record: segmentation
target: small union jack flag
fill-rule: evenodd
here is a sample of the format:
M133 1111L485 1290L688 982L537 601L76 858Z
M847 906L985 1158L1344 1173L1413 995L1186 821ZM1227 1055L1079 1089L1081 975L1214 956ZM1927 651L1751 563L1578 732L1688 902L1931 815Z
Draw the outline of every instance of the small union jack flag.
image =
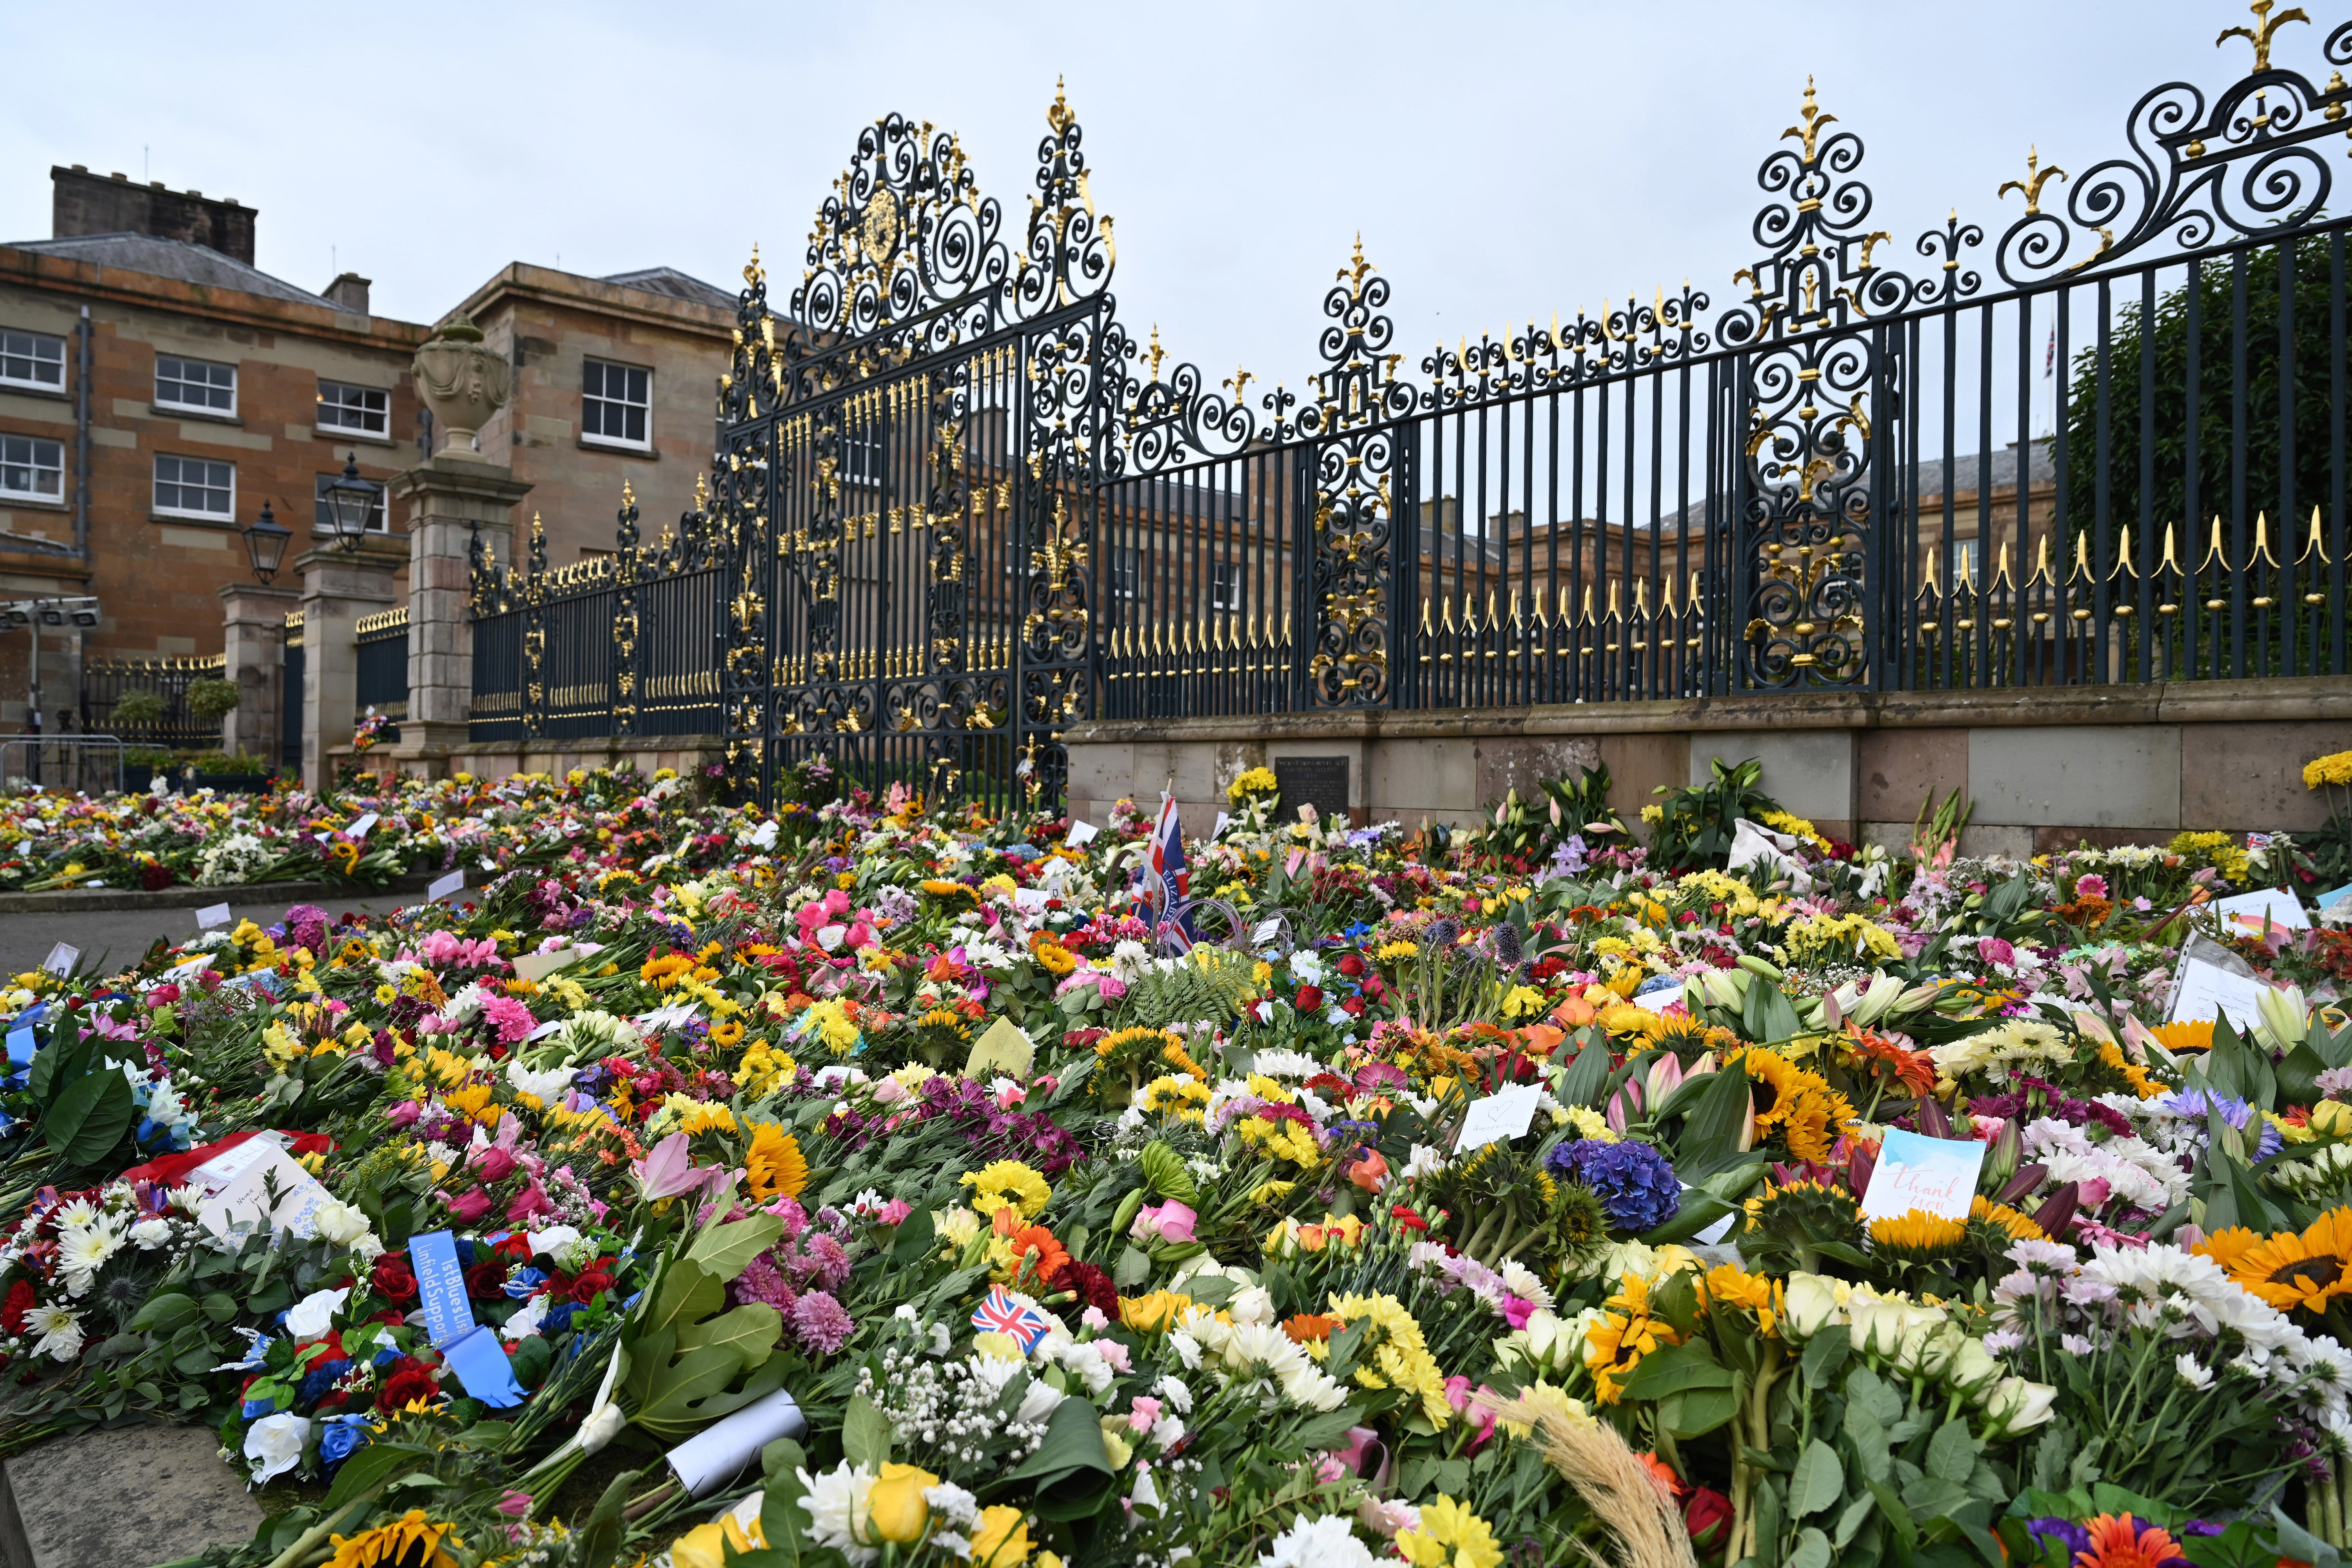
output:
M1004 1333L1015 1340L1024 1355L1049 1331L1052 1320L1038 1308L1017 1303L1003 1286L997 1284L972 1314L971 1322L980 1331Z
M1164 931L1180 950L1189 951L1194 941L1186 903L1189 893L1189 872L1185 858L1177 803L1163 792L1160 812L1134 885L1140 917L1154 932Z

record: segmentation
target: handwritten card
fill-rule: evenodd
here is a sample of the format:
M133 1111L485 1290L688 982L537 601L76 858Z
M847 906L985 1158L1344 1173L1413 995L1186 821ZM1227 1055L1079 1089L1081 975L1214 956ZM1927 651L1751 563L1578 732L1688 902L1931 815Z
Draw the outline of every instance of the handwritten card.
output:
M1044 913L1053 895L1045 889L1027 888L1017 888L1013 894L1015 908L1022 910Z
M2184 960L2177 974L2175 992L2166 1018L2169 1022L2200 1022L2224 1016L2241 1031L2253 1028L2260 1022L2259 1001L2264 987L2260 980L2241 975L2200 956Z
M999 1016L973 1045L964 1069L965 1077L977 1079L987 1073L1002 1073L1019 1079L1025 1079L1034 1058L1034 1047L1024 1031L1006 1018Z
M199 1205L196 1218L212 1234L226 1237L233 1228L243 1226L289 1232L306 1238L316 1233L315 1212L332 1199L327 1188L275 1146L266 1146L267 1155L244 1166L232 1180Z
M431 883L427 889L428 901L436 902L448 896L463 889L465 886L465 875L462 869L453 871Z
M1892 1218L1916 1208L1949 1219L1967 1220L1987 1146L1974 1140L1934 1139L1896 1128L1886 1131L1862 1209L1864 1219Z
M227 928L232 919L231 907L227 902L199 908L195 915L200 931Z
M1465 1152L1495 1142L1511 1140L1527 1133L1541 1097L1541 1089L1536 1085L1515 1085L1471 1102L1456 1146L1456 1152Z
M1074 818L1071 822L1066 838L1066 844L1074 848L1082 847L1097 836L1098 830L1086 820Z
M55 944L41 966L46 971L61 976L69 974L80 955L79 949L61 942Z

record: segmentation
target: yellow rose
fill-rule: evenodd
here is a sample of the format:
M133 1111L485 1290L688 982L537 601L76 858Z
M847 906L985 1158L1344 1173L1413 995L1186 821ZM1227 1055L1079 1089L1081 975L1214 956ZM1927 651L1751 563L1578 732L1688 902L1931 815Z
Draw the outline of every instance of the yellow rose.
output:
M2352 1136L2352 1105L2334 1100L2321 1100L2311 1108L2307 1123L2315 1131L2331 1136Z
M930 1509L923 1495L925 1489L937 1486L940 1478L916 1466L887 1462L869 1491L868 1503L872 1532L880 1541L907 1544L919 1541L928 1529Z
M764 1539L756 1517L747 1530L730 1512L688 1531L673 1544L671 1554L674 1568L723 1568L724 1543L731 1543L739 1553L764 1548Z
M1023 1512L1017 1508L1000 1505L983 1509L971 1534L971 1562L975 1568L1017 1568L1027 1562L1032 1550Z

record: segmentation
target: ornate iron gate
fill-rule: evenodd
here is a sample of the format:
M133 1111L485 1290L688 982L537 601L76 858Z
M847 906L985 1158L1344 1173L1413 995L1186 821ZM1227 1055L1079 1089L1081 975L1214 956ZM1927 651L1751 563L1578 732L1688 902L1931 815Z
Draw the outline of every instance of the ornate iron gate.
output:
M722 695L730 765L740 786L769 795L780 769L820 752L856 770L866 784L1034 800L1061 793L1060 726L1091 709L1095 648L1088 573L1110 308L1111 231L1092 211L1077 122L1058 97L1040 154L1037 202L1017 246L1005 236L999 204L981 195L955 136L893 115L863 132L856 158L818 216L788 331L779 332L757 257L747 269L738 346L721 393L719 464L714 497L724 581Z

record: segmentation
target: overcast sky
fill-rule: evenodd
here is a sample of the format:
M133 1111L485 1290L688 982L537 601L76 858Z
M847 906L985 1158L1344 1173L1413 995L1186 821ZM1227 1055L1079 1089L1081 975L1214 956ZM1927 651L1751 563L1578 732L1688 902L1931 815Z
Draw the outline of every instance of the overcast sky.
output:
M14 70L0 120L0 239L48 236L52 163L146 177L256 206L259 266L313 290L341 267L372 277L379 312L430 321L514 258L595 276L665 263L731 289L754 240L788 295L814 213L866 122L893 110L960 131L980 183L1018 230L1057 73L1084 127L1097 206L1116 216L1120 314L1220 380L1237 363L1295 386L1312 364L1320 300L1356 233L1391 283L1407 374L1433 342L1676 285L1685 277L1724 304L1732 271L1751 258L1756 172L1817 75L1822 107L1864 138L1876 225L1909 243L1953 208L1998 233L1997 184L2022 174L2028 142L2070 171L2124 151L2125 117L2143 90L2179 78L2212 89L2245 73L2248 47L2213 37L2247 14L2220 0L1977 0L1972 4L1574 4L1051 5L431 5L341 14L311 6L16 4L8 26ZM2325 80L2320 44L2342 1L2309 0L2318 25L2284 29L2276 61Z

